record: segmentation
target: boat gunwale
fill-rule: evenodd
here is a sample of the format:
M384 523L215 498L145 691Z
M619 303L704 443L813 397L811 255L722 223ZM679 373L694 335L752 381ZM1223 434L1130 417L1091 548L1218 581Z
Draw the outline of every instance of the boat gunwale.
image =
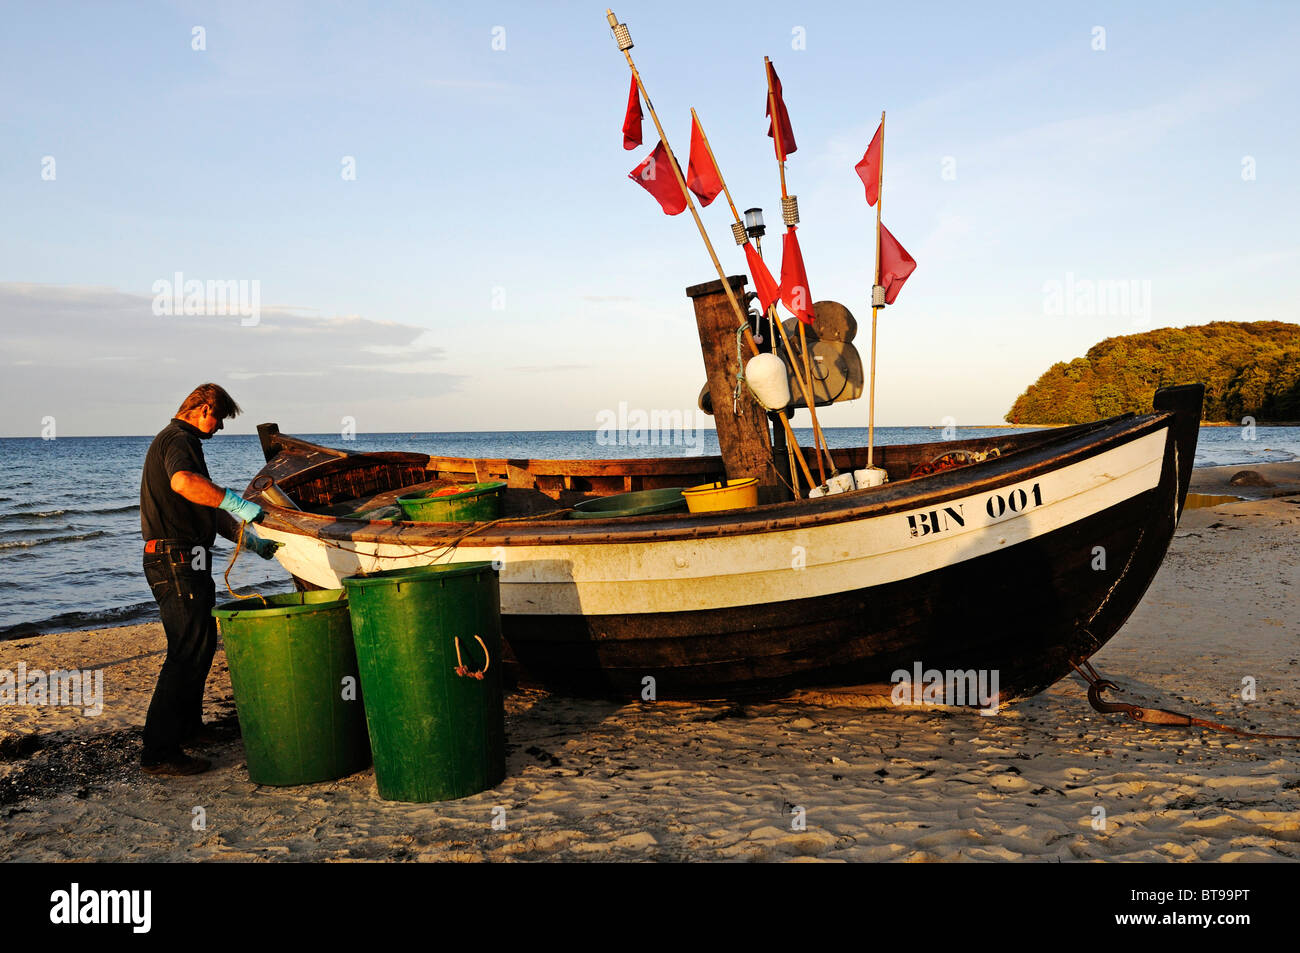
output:
M329 458L314 462L291 475L295 479L311 471L313 477L333 474L372 459L383 462L418 464L427 468L469 472L488 467L503 470L511 466L537 476L671 475L675 472L692 474L705 470L725 471L723 456L718 455L609 458L546 458L437 456L409 451L347 451L315 444L293 436L277 433L274 438L283 453L298 454L324 453ZM1007 436L1017 438L1042 435L1042 441L1015 452L1098 430L1113 424L1146 416L1130 412L1110 418L1062 427L1032 428ZM946 447L954 449L995 441L995 436L965 438L960 440L877 446L878 451L894 447ZM831 448L831 454L848 454L863 451L865 447Z
M791 500L734 511L650 515L574 521L570 519L520 520L517 527L488 526L475 532L472 524L358 520L286 509L262 501L269 516L266 527L328 541L386 545L451 546L461 541L477 547L503 545L577 545L648 542L753 535L872 518L944 503L955 498L985 491L998 485L1019 482L1090 457L1173 424L1175 414L1166 410L1138 416L1132 414L1067 429L1059 440L1050 438L986 461L871 488L814 499ZM685 458L695 463L708 458Z

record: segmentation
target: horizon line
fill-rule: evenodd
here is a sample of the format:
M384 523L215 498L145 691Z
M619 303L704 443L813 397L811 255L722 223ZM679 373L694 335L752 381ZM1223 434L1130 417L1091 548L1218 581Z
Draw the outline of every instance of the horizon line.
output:
M506 434L583 433L587 432L596 433L608 428L593 427L589 431L585 428L560 428L540 429L425 431L400 430L392 431L370 431L358 432L356 436L399 436L405 434ZM156 434L70 434L52 438L44 438L38 435L0 435L0 439L36 439L53 441L59 439L113 439L156 436ZM1003 422L996 424L979 424L953 425L956 430L975 429L1014 429L1018 428L1041 429L1069 426L1065 424L1012 424ZM877 425L875 429L945 429L945 424ZM867 430L866 425L821 427L822 431ZM624 428L613 432L662 431L669 428ZM256 431L248 433L223 433L226 437L240 436L259 437ZM297 431L312 436L332 434L337 431ZM796 429L812 429L811 425L791 425ZM702 427L696 429L716 431L716 427Z

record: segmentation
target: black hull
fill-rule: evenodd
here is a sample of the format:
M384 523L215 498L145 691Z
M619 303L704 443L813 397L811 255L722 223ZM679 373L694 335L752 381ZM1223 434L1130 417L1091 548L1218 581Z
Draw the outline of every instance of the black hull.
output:
M1141 595L1137 581L1124 578L1099 615L1093 617L1125 565L1160 561L1171 526L1150 530L1144 520L1157 500L1154 490L1086 520L1011 548L899 582L829 596L717 610L625 616L506 616L502 630L525 676L557 692L639 698L646 675L654 678L658 698L779 694L802 687L889 683L892 672L921 662L926 669L998 669L1004 694L1020 699L1042 690L1070 671L1069 660L1089 657L1116 632ZM1096 545L1106 549L1107 570L1091 569ZM1122 616L1112 607L1127 606Z
M893 583L821 597L718 610L614 616L506 616L502 628L524 679L566 694L627 698L643 697L650 676L657 699L780 695L802 687L865 686L887 691L894 671L914 669L998 671L1002 702L1033 696L1071 672L1071 663L1086 660L1116 634L1143 597L1164 558L1185 498L1199 423L1202 389L1192 386L1161 391L1156 408L1173 412L1159 486L1085 519L1004 550ZM1095 568L1099 546L1104 553L1105 568Z

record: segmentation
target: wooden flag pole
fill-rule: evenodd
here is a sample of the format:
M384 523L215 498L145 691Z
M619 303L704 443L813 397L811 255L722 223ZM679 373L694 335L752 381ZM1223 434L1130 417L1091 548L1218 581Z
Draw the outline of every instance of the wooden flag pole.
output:
M743 221L732 198L715 156L702 125L698 119L695 109L691 107L691 112L693 123L698 128L705 147L728 202L731 211L736 222L743 225Z
M876 370L877 323L879 308L876 304L876 295L875 288L879 286L880 278L881 232L881 210L883 203L883 159L885 111L882 110L880 128L880 148L878 178L878 189L876 207L876 250L875 273L872 291L872 324L869 397L868 469L874 466L874 405Z
M784 151L782 147L780 118L776 106L770 59L765 56L764 61L768 92L769 111L780 173L783 219L785 219L785 201L788 197L785 173ZM803 392L812 423L815 442L820 451L817 457L818 468L822 483L826 482L825 469L822 464L822 452L830 462L832 475L837 473L817 417L812 391L808 389ZM810 388L812 379L810 358L807 346L805 321L798 319L805 376ZM787 340L784 331L778 320L782 340ZM787 351L790 344L786 341Z
M691 111L693 121L699 129L701 137L716 174L721 184L736 223L743 227L743 222L733 201L707 136L693 107ZM791 363L800 392L809 406L813 404L811 380L806 384L799 367L799 362L792 358ZM773 303L768 312L769 320L777 329L788 353L794 353ZM827 460L834 474L834 465L827 450ZM814 439L816 444L819 436L815 430ZM761 245L755 240L761 256ZM819 453L822 447L818 444ZM809 488L815 485L810 483Z
M792 355L791 365L807 405L811 407L814 401L810 385L805 386L799 368L799 362L793 359L794 352L774 303L770 310L770 320L776 327L787 353ZM820 434L815 415L813 416L815 441L819 440L818 447L820 452L824 452L833 474L837 472L824 436ZM761 256L761 244L756 241Z
M607 7L607 19L616 36L643 99L644 99L662 143L668 156L672 171L678 182L708 252L718 274L719 279L739 322L737 328L743 328L743 338L754 356L761 353L748 326L748 318L737 299L705 229L687 185L642 79L630 54L631 42L624 25L618 23L616 16ZM790 442L795 444L795 435L783 411L780 416ZM811 485L812 478L801 452L796 454ZM620 36L620 27L626 43Z
M781 129L775 101L775 93L770 62L770 57L764 57L765 77L768 88L768 98L769 110L780 175L783 224L785 220L785 201L788 197L788 193L786 181L784 151L782 147ZM813 418L815 434L817 429L815 412L809 402L810 413ZM808 365L806 370L811 381L811 369ZM805 349L804 356L807 365L807 354ZM800 321L801 331L804 322Z
M774 303L769 312L769 320L776 328L787 352L792 355L791 366L794 371L797 383L808 407L812 408L815 402L810 383L806 385L799 368L799 362L793 358L794 352ZM813 423L815 445L821 453L825 453L827 464L831 467L832 475L837 473L824 437L817 423L815 412L810 410ZM824 478L824 471L821 466L821 458L819 454L818 460L820 472Z
M781 191L783 199L788 195L785 176L785 166L784 151L781 147L780 128L779 118L775 107L774 92L771 73L770 58L765 55L764 59L765 67L765 76L767 81L770 118L772 125L777 151L778 162L780 174Z
M743 220L734 202L706 133L693 106L691 110L693 123L700 130L700 135L718 179L721 184L736 225L743 229ZM795 454L793 441L787 440L787 452L789 460L788 466L792 481L795 497L799 498L799 476L795 464ZM806 394L802 378L799 372L797 361L792 363L801 392ZM769 321L779 325L779 319L774 304L769 310ZM809 483L809 490L815 484ZM808 470L805 462L804 469Z

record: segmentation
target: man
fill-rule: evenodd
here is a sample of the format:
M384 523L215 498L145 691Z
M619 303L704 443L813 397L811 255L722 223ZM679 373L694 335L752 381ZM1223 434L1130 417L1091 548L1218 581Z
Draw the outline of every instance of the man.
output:
M142 534L145 540L144 571L159 607L167 639L167 652L146 718L141 768L150 775L189 775L208 770L211 762L185 754L182 743L201 744L215 740L204 728L201 715L204 690L216 646L217 632L212 610L215 604L215 587L210 568L210 552L217 531L226 539L237 540L241 522L253 523L262 516L261 507L210 481L201 443L223 428L223 420L240 414L240 408L222 387L207 382L189 394L171 421L154 439L144 461L140 500ZM245 530L244 547L269 560L279 545Z

